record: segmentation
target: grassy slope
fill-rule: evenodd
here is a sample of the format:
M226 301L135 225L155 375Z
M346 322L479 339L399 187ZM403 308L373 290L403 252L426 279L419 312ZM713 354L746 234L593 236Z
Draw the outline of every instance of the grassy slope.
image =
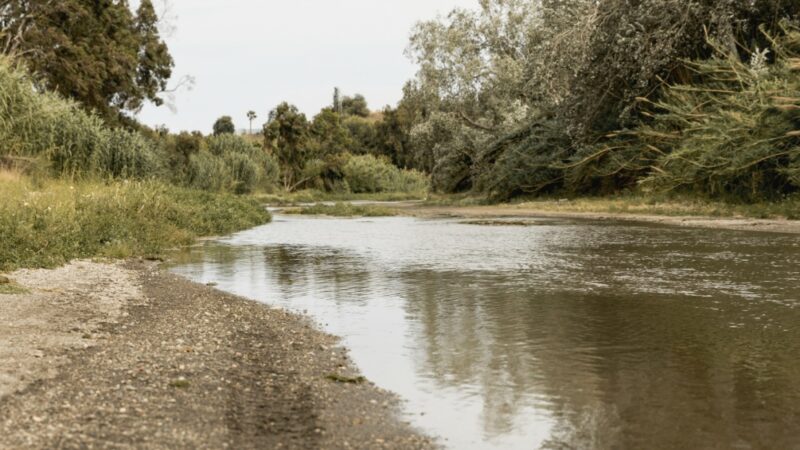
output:
M148 256L157 254L167 249L192 243L196 237L229 233L268 222L271 216L255 199L223 194L214 194L173 187L154 182L124 182L110 183L90 182L72 183L67 181L51 180L37 186L26 178L14 173L0 171L0 270L10 270L22 267L54 267L75 258Z

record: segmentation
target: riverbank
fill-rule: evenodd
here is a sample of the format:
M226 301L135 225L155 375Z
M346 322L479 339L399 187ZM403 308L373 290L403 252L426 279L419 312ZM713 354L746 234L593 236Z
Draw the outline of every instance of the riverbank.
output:
M319 331L304 317L220 292L167 273L151 262L108 263L76 262L56 270L23 270L8 274L16 287L14 295L0 295L0 418L0 448L333 448L432 448L434 444L397 420L397 400L361 378L333 337Z
M483 219L494 218L555 218L597 220L619 220L652 223L674 226L784 233L800 234L800 220L791 220L783 218L754 218L730 212L725 214L711 215L712 210L689 205L669 204L660 206L643 204L639 206L621 201L542 201L513 204L485 205L445 205L421 202L401 202L391 205L399 214L424 218L442 218L446 217Z
M155 181L141 181L108 182L87 180L78 181L54 179L35 180L17 172L0 170L0 271L29 267L57 267L73 259L101 257L119 258L140 257L156 257L170 249L192 244L198 237L223 235L268 223L272 218L260 202L250 197L182 188Z

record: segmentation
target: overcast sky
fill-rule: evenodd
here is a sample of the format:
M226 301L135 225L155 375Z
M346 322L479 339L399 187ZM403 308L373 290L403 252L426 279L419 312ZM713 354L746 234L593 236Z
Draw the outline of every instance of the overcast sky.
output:
M150 125L166 125L171 131L190 130L209 132L215 119L222 115L231 115L238 128L247 128L246 112L252 109L260 115L253 125L264 123L270 110L283 101L290 101L311 117L331 102L334 86L340 87L344 94L364 94L372 109L379 109L388 104L393 105L401 98L403 83L414 75L415 67L404 55L411 29L416 22L445 14L456 6L477 7L477 0L171 0L176 30L166 41L176 62L173 80L189 74L197 79L192 92L177 93L175 114L165 107L147 106L138 116L143 123Z

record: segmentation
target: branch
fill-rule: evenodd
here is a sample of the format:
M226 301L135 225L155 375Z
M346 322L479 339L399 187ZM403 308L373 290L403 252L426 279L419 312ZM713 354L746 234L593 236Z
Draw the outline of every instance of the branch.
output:
M459 116L468 126L484 131L491 132L489 133L493 133L497 130L494 128L485 126L471 119L462 111L460 111Z

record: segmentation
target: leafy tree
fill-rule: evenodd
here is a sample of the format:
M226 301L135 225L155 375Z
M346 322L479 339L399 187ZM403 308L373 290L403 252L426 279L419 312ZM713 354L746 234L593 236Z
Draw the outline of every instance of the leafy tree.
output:
M677 101L686 117L660 106L659 98L671 92L664 87L677 83L677 91L699 89L703 66L687 60L747 62L760 53L763 64L774 63L774 56L758 49L775 49L780 20L799 18L800 2L779 0L481 0L479 10L456 9L443 19L420 23L414 30L407 53L420 65L415 79L407 85L396 116L386 115L384 130L390 136L388 148L405 157L395 161L431 172L435 188L447 191L478 189L498 197L561 190L585 192L603 192L635 187L655 171L665 170L657 164L674 146L642 138L648 133L670 137L685 131L651 129L667 110L676 121L711 120L710 116L692 116L708 105L718 106L722 92L714 92L713 99ZM750 179L750 186L765 186L782 193L791 185L784 166L771 159L774 168L764 180ZM714 188L703 188L708 192L727 192L744 199L743 180L734 189L715 182ZM718 70L741 84L747 76L739 66L733 71ZM671 167L695 167L678 157L669 163ZM753 110L742 111L728 113L748 118ZM708 161L689 158L700 168ZM708 178L697 185L712 186ZM660 175L651 179L675 180ZM667 182L665 186L687 185Z
M3 51L20 59L32 71L42 87L78 100L85 108L95 110L108 120L117 121L125 111L138 111L146 100L160 106L163 102L161 96L172 73L173 60L157 29L158 18L150 0L142 0L135 15L130 9L127 1L96 0L39 0L17 1L0 1L0 23L5 41Z
M213 126L213 135L218 136L224 134L235 134L235 126L230 116L223 116L216 120Z
M367 102L364 96L357 93L354 97L345 96L341 101L341 106L342 114L355 116L368 117L370 113Z
M344 125L340 115L329 108L324 108L318 115L314 117L310 127L310 136L313 140L315 149L314 153L316 157L321 157L350 151L354 144L353 138L348 130Z
M294 190L308 180L309 176L304 174L309 154L310 125L305 115L299 112L297 107L284 102L270 112L269 119L265 125L263 131L265 142L265 148L277 158L282 172L281 177L284 188L290 191Z

